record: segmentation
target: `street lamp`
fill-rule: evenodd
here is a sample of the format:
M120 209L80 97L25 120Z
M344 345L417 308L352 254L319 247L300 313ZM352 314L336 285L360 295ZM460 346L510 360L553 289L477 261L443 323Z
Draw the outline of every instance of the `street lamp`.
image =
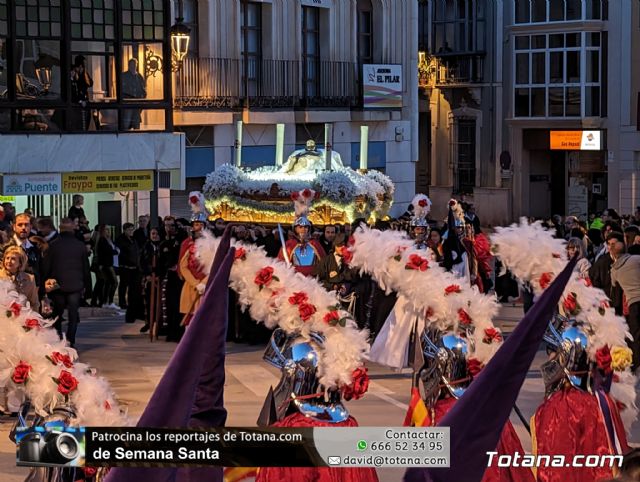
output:
M173 58L176 64L175 70L179 70L188 52L191 30L184 24L182 0L178 0L178 14L176 18L176 23L170 28L171 44Z

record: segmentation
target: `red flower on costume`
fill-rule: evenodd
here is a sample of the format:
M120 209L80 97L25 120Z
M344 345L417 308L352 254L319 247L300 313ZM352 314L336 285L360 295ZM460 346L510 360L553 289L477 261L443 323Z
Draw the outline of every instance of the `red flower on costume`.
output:
M23 326L25 330L25 331L29 331L35 328L40 328L40 324L38 320L36 319L31 318L26 320Z
M426 311L425 314L425 318L429 319L429 318L433 317L434 313L433 307L429 306Z
M308 301L308 296L306 293L302 292L296 292L291 296L290 296L288 300L290 304L295 305L299 305Z
M339 323L340 319L340 315L337 310L333 310L324 315L323 320L326 323L331 326L334 326Z
M291 193L291 198L293 201L297 201L298 200L300 196L299 192L295 192Z
M56 351L51 354L51 355L46 357L55 365L61 363L67 368L72 368L73 364L71 357L67 354L63 354Z
M584 279L585 286L589 287L593 286L591 281L589 277L588 277Z
M461 291L461 287L458 285L454 285L451 285L445 288L445 296L447 296L450 294L456 293L460 293Z
M78 385L78 380L68 371L62 370L57 378L52 379L58 384L58 392L64 395L67 395L71 392L77 389Z
M246 257L246 250L242 247L237 247L235 251L234 258L234 260L238 260L239 259L244 260Z
M578 307L577 299L575 293L569 293L565 298L563 301L563 307L566 313L571 314L576 314Z
M343 262L348 265L352 260L353 258L353 254L346 246L342 246L335 249L338 255L342 257Z
M458 318L461 324L465 325L469 325L472 323L472 319L469 315L464 309L460 308L458 311Z
M194 196L196 195L192 196L189 199L192 204L197 204L199 200L198 196Z
M7 310L7 316L10 317L11 315L16 316L16 317L20 315L21 311L22 305L14 301L10 304L8 312Z
M258 271L254 280L254 283L259 286L259 289L262 290L262 288L269 285L274 278L277 282L279 280L274 274L274 268L268 266Z
M456 201L452 199L452 200L449 201L449 206L451 207L455 206L456 202Z
M82 470L83 470L85 479L89 479L95 477L97 473L97 468L93 467L83 467Z
M421 199L420 201L419 199L418 205L421 207L426 207L427 205L428 204L426 199Z
M474 358L468 358L467 361L467 369L470 375L475 378L480 372L484 366L478 359Z
M350 235L348 239L348 245L351 246L355 245L355 237L352 235Z
M606 312L606 309L610 307L610 306L607 300L601 300L600 303L598 310L599 314L602 316L604 316Z
M356 369L355 369L352 375L352 383L349 385L342 386L342 396L347 401L360 399L368 390L369 383L369 379L366 367L361 367Z
M312 192L309 188L305 188L302 192L302 196L307 199L311 197L312 197Z
M14 383L19 384L25 384L29 376L31 369L31 365L21 360L15 367L11 378Z
M301 319L306 322L307 321L315 314L317 310L315 306L312 304L304 302L298 306L298 309Z
M612 359L610 352L609 346L606 345L596 351L596 363L599 369L601 369L605 374L609 374L613 371L611 367Z
M553 274L550 272L545 272L540 276L539 281L540 286L542 289L546 289L549 285L551 282L553 278Z
M105 399L104 406L105 410L111 410L112 407L111 407L110 403L106 400Z
M490 344L495 341L498 342L502 341L503 338L501 332L495 328L488 328L484 330L484 334L483 341L485 343Z
M413 270L426 271L429 267L428 260L416 254L411 254L409 257L409 261L405 264L405 269L409 270Z

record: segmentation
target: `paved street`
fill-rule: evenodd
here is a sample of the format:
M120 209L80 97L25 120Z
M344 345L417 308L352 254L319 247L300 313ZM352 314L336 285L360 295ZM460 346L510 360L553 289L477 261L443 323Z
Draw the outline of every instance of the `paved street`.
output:
M139 416L158 381L176 345L162 341L150 343L147 336L139 334L140 322L133 325L125 324L121 315L105 310L84 312L79 329L77 346L81 360L98 368L99 372L109 380L122 404L133 418ZM270 385L275 385L279 377L278 371L269 366L261 360L263 347L228 344L227 375L225 390L225 404L229 414L228 426L254 426L265 395ZM405 414L409 397L410 375L398 373L376 365L369 367L372 380L368 395L359 401L346 404L361 425L378 426L392 426L401 424ZM0 473L2 482L23 481L26 470L15 467L15 449L7 436L12 420L5 418L2 423L0 437ZM542 382L537 370L543 358L540 352L520 394L518 405L528 418L541 400ZM502 310L499 323L506 332L510 331L522 312L521 307L505 306ZM384 482L401 481L403 470L379 470L380 480ZM530 439L519 419L513 414L512 419L526 450L530 449ZM636 423L631 441L640 443L640 426Z

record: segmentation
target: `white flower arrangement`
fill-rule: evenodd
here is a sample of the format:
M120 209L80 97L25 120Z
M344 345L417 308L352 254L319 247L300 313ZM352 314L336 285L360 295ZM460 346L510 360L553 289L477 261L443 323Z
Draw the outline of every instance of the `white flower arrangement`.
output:
M569 281L559 304L560 311L584 326L589 340L587 351L591 361L596 363L596 353L602 349L610 349L613 359L612 368L615 374L611 389L611 395L627 407L620 413L627 428L636 420L638 413L635 388L636 379L630 371L631 356L625 340L630 336L625 318L616 314L614 309L609 305L609 299L603 291L592 286L589 280L581 279L575 271L573 278ZM492 249L494 253L511 273L522 282L529 282L535 293L539 295L562 270L568 261L566 254L566 241L555 238L550 230L545 229L540 222L529 224L527 218L522 218L519 225L515 224L508 227L497 227L495 234L491 235Z
M330 206L346 213L348 218L352 220L358 217L368 217L372 214L382 218L391 205L394 189L393 182L383 174L370 170L365 176L348 168L335 171L325 171L318 174L308 173L294 177L284 175L275 170L275 166L269 166L247 173L232 165L225 164L207 176L203 191L207 199L207 208L212 209L224 203L229 203L234 207L280 214L293 209L293 203L286 205L281 204L276 206L268 199L274 197L273 188L277 185L277 197L288 200L292 193L311 188L321 193L321 199L315 204ZM252 196L265 196L265 201L248 198ZM358 198L364 199L364 204L356 202Z
M37 415L48 416L57 405L68 403L74 407L76 415L72 425L87 426L93 425L106 426L131 425L130 421L119 408L115 395L105 379L96 375L94 369L79 361L76 350L69 347L65 341L61 341L52 326L54 320L45 320L36 312L31 309L25 297L16 292L11 282L2 280L0 284L0 313L3 328L0 332L0 388L6 392L6 404L4 410L17 411L24 400L29 399Z
M230 286L238 295L240 305L248 310L253 319L263 323L270 328L278 326L288 333L298 333L307 338L311 332L321 333L325 339L320 356L318 368L320 382L328 389L351 385L354 370L363 366L364 355L368 352L368 332L359 330L355 322L346 311L339 307L339 302L335 293L326 291L315 278L305 277L279 260L267 257L263 248L232 241L232 246L236 247L236 258L231 269ZM206 232L203 237L196 241L197 256L206 273L210 268L220 241ZM300 306L291 302L291 297L302 293L306 296L305 304L312 305L315 310L303 321ZM259 274L264 269L272 270L269 283L261 284L256 282Z

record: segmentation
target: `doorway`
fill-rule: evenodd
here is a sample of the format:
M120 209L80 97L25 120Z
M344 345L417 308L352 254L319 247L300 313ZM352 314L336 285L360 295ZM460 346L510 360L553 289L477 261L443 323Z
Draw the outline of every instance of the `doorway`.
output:
M529 197L529 215L538 218L548 218L554 214L564 215L566 210L566 196L567 184L566 180L567 172L565 151L532 151L530 152Z
M107 226L111 231L112 239L114 239L121 234L122 216L122 210L121 201L98 201L98 223L107 225Z

